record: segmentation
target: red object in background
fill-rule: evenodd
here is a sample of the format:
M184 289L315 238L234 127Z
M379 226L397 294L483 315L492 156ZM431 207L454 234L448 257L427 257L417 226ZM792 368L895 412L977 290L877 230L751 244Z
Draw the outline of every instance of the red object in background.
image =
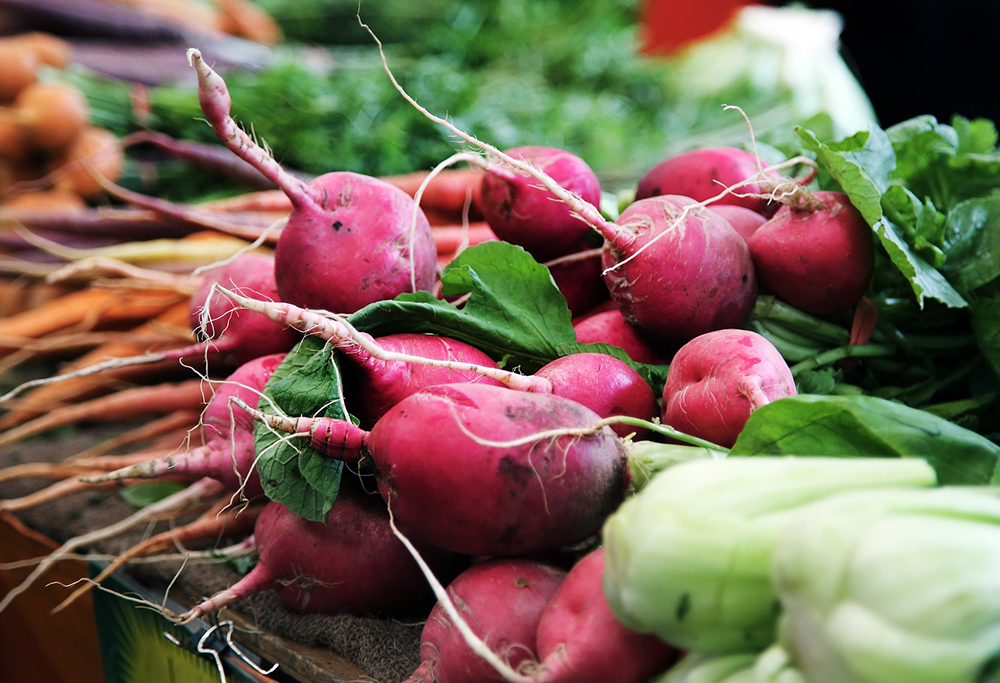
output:
M740 7L751 4L750 0L702 0L696 3L689 0L644 0L642 16L642 51L648 55L666 55L676 52L697 40L707 36L724 27Z

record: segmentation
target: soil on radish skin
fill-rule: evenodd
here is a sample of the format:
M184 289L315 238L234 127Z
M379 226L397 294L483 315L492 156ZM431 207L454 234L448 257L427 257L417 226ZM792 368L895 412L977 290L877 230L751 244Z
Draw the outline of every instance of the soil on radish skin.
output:
M406 612L382 618L297 614L288 610L272 591L268 591L244 601L234 609L258 627L291 641L326 649L353 663L378 683L395 683L403 680L419 665L419 646L422 623L431 607L430 603L414 607ZM38 508L15 513L24 523L59 543L120 520L135 511L114 492L101 491L68 495ZM81 450L123 431L122 424L78 430L60 439L34 439L22 444L0 449L0 468L26 462L49 462ZM235 570L226 565L188 565L171 591L172 596L181 592L193 596L206 596L228 587L241 577ZM125 571L144 585L162 590L166 587L180 565L179 561L160 564L131 565ZM143 539L150 531L144 523L129 532L100 543L90 551L117 554ZM0 483L0 499L16 498L40 489L52 481L34 478ZM68 590L53 586L45 587L43 578L35 585L45 590ZM223 539L219 545L223 546L242 539ZM170 528L164 522L155 528L156 532ZM194 518L189 516L177 520L183 522Z

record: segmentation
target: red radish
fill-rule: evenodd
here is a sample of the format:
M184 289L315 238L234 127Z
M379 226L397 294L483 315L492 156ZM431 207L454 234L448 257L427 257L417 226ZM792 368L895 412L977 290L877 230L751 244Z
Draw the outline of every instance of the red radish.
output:
M489 357L471 346L448 338L417 334L396 334L376 339L355 329L346 321L284 303L271 303L248 299L220 290L234 301L299 330L335 342L351 361L357 381L348 383L356 386L357 398L351 402L360 409L363 424L373 423L390 408L404 398L426 387L457 382L476 382L506 386L517 390L556 395L576 401L597 413L602 418L623 415L648 420L657 413L656 400L648 384L628 364L606 355L593 353L573 354L553 360L530 377L499 369ZM614 432L624 437L636 429L623 424L613 426Z
M545 564L523 559L490 560L474 565L458 576L447 588L449 596L473 631L493 653L515 670L522 662L535 660L535 644L538 621L565 577L565 572ZM439 602L431 612L421 635L421 664L405 683L481 683L506 680L491 664L474 653Z
M296 612L358 615L380 613L409 604L429 593L422 573L405 547L392 533L384 502L378 497L359 492L345 485L341 489L325 523L307 521L276 502L268 503L255 524L254 535L260 558L255 568L234 585L197 605L181 617L186 622L265 590L274 589L285 604ZM451 554L426 545L420 545L419 552L434 569L447 570L454 559Z
M532 680L543 683L644 683L667 669L678 653L674 648L655 636L639 634L624 627L613 614L603 594L604 549L600 548L591 552L574 565L542 614L538 623L537 648L540 664L532 673Z
M725 188L742 183L734 192L718 199L715 205L735 205L744 207L767 216L772 215L780 206L759 196L739 197L743 194L762 195L762 189L759 183L746 181L757 178L764 179L764 172L753 154L741 149L729 147L714 147L697 149L675 155L655 166L640 179L636 191L636 199L665 195L678 195L688 197L700 202L719 195Z
M844 193L820 191L811 194L819 203L821 208L795 210L785 206L757 231L749 241L749 247L761 285L783 301L812 315L825 315L856 305L866 291L874 271L874 242L871 227Z
M662 407L662 422L680 431L726 447L733 445L753 411L770 402L797 393L791 372L777 349L763 336L747 330L719 330L695 338L683 346L673 358L664 388Z
M252 498L263 494L263 489L254 464L254 421L247 413L233 405L234 399L256 407L266 383L283 360L286 354L272 354L245 363L223 382L206 408L202 420L203 446L175 456L170 456L117 470L109 474L86 479L93 482L142 477L158 477L167 474L182 474L198 478L209 477L220 481L231 491L242 490L247 497Z
M251 164L286 193L294 206L276 248L276 277L280 299L300 305L344 313L353 312L370 303L410 291L429 290L435 278L436 252L429 223L407 193L375 178L347 172L326 173L308 184L287 172L231 119L229 113L231 100L224 80L205 63L198 50L190 49L187 56L198 72L199 98L203 112L218 137L238 156Z
M289 418L269 416L254 411L255 417L279 431L307 435L313 448L356 466L369 457L377 472L378 486L403 532L443 548L471 555L508 556L550 550L581 541L597 532L607 515L619 506L629 479L626 453L622 443L609 428L594 429L600 417L574 401L555 396L513 391L485 384L450 384L428 388L399 402L368 432L349 422L323 418Z
M758 229L767 221L767 217L759 213L741 206L724 204L710 204L708 209L725 219L747 243L753 234Z
M517 168L505 165L490 166L483 178L481 192L481 206L485 219L500 239L520 245L537 258L549 258L562 255L572 250L588 232L588 226L572 213L571 209L545 189L538 187L535 179ZM507 150L506 154L540 169L562 187L578 195L591 204L596 205L600 202L600 185L596 175L580 157L564 150L538 146L525 146Z
M597 248L569 254L545 263L561 293L565 296L570 312L575 316L586 313L602 302L608 300L608 293L601 276L601 259L602 251Z
M211 294L213 285L218 284L259 300L278 300L274 259L265 254L249 253L241 256L227 265L210 273L192 298L190 312L190 325L212 341L210 348L215 353L231 358L227 365L244 363L259 356L287 351L297 342L299 335L261 315L233 305L228 298Z
M756 279L747 244L725 220L685 198L676 196L657 196L635 202L626 209L608 231L604 259L606 284L626 320L658 341L680 344L708 331L741 326L745 322L756 299Z
M618 308L613 308L584 317L573 325L576 335L576 340L583 343L604 343L621 348L627 352L630 358L637 362L656 365L665 365L670 362L671 352L666 346L645 339L639 331L628 323Z

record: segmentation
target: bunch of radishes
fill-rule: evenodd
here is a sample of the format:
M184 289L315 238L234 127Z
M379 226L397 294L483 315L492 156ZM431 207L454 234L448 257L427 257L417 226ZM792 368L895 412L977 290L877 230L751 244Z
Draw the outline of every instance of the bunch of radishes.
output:
M477 559L440 599L425 628L425 662L411 680L642 681L666 667L675 653L663 643L628 632L611 615L600 588L601 551L588 554L568 574L524 557L595 545L605 520L623 500L630 480L628 447L658 415L675 436L713 444L722 452L734 443L752 410L796 391L789 367L768 340L743 328L757 297L757 283L799 309L819 315L850 308L861 299L873 272L872 230L842 195L808 190L762 167L753 155L734 149L699 150L664 162L641 180L636 201L612 221L601 214L599 181L582 159L562 150L532 146L502 152L451 128L487 154L477 201L495 235L554 265L587 264L579 290L593 293L599 273L592 249L595 235L602 240L603 280L611 300L578 321L578 340L623 347L632 364L601 353L575 353L555 360L531 376L504 370L474 345L415 332L375 337L356 331L341 318L372 303L433 289L437 254L427 219L411 197L384 181L339 171L306 182L287 172L231 119L226 84L193 49L203 112L221 141L285 192L292 206L272 260L239 261L204 286L192 309L209 344L245 363L205 411L206 447L95 478L105 481L159 475L213 478L236 494L253 497L273 484L258 477L251 416L288 441L309 446L345 469L343 489L325 524L298 519L273 502L257 521L258 568L233 588L200 604L181 618L194 618L258 590L275 587L295 610L361 613L389 611L420 597L423 586L420 558L445 575ZM287 326L331 341L351 363L356 399L338 416L274 414L265 385L281 358L264 355L289 348ZM671 364L661 403L635 369L636 362ZM621 663L612 673L600 668L597 661ZM580 296L581 311L601 297ZM189 348L169 354L169 359L190 358ZM381 498L360 490L368 482Z

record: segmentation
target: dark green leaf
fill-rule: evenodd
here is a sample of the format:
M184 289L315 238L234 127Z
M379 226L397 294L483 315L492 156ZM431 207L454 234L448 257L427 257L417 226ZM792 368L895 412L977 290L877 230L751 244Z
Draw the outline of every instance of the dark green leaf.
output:
M839 457L918 457L926 459L935 470L941 484L997 484L1000 446L979 435L929 413L894 402L868 396L855 397L799 395L778 400L759 409L752 414L731 452L740 456L765 455L832 456Z
M1000 194L968 200L956 206L949 212L945 229L945 246L948 259L941 269L950 282L961 292L967 294L1000 276Z
M291 439L273 432L265 425L258 423L255 427L255 452L258 458L257 469L267 496L289 508L294 513L313 521L324 521L337 496L343 463L326 457L312 449L302 439ZM341 419L348 418L343 405L339 368L332 354L332 347L316 337L305 337L289 354L266 385L259 407L264 413L294 415L319 415Z
M977 299L971 307L971 318L972 326L977 342L980 351L987 360L995 372L1000 376L1000 298L993 297Z
M521 248L501 241L490 241L467 249L446 267L442 275L443 293L450 297L468 294L468 299L461 308L436 299L427 293L403 295L391 301L377 302L350 316L349 321L359 329L377 336L401 332L433 333L471 343L497 360L507 359L507 364L530 373L559 356L558 345L575 340L570 314L565 298L557 288L548 270Z
M119 494L131 507L140 508L148 506L184 489L185 485L180 483L160 481L134 483L121 489Z

